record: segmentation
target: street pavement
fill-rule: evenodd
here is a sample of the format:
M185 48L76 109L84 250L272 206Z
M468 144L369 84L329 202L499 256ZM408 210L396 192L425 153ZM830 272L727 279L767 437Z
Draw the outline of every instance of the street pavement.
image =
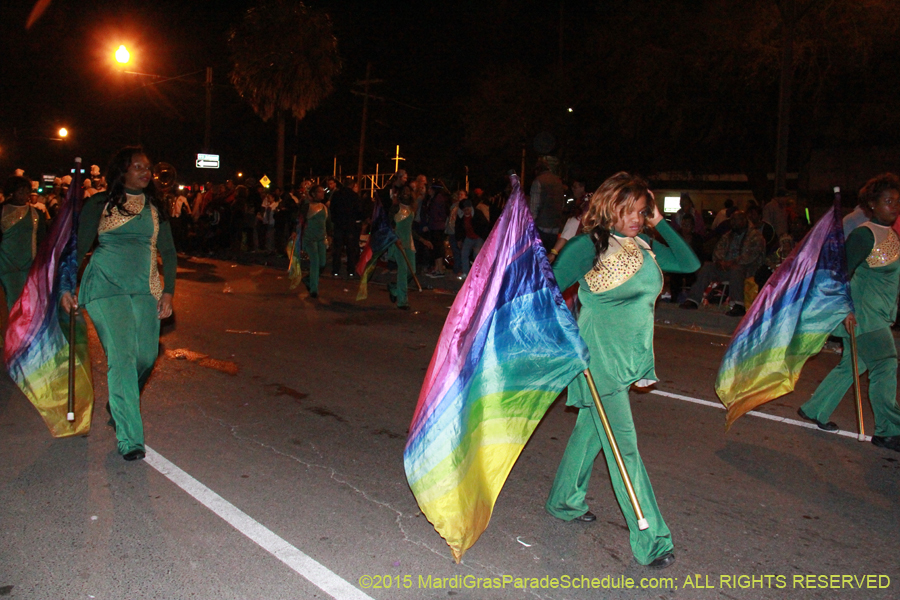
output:
M677 563L663 572L651 571L635 563L603 460L596 463L588 495L595 523L563 523L542 509L576 415L559 400L551 407L509 476L486 532L456 566L445 543L419 511L405 480L401 453L424 375L458 282L423 279L434 288L410 294L411 311L397 311L377 280L367 301L355 301L357 282L324 277L318 300L302 289L290 290L282 269L182 256L173 321L164 325L159 362L141 398L149 457L129 464L116 453L114 433L105 423L105 361L95 335L91 346L98 405L89 437L53 440L29 403L6 376L0 379L0 596L36 599L304 599L313 598L438 599L606 598L615 599L867 599L900 597L900 564L894 554L900 530L900 455L855 440L855 411L848 396L833 417L845 434L826 433L799 423L795 411L840 357L829 350L810 360L795 392L741 418L728 433L713 388L717 367L736 321L710 309L689 312L662 303L657 309L656 358L659 382L651 391L631 393L640 447L662 512L673 534ZM597 589L575 589L566 577L583 577ZM867 433L871 434L872 415L866 406Z

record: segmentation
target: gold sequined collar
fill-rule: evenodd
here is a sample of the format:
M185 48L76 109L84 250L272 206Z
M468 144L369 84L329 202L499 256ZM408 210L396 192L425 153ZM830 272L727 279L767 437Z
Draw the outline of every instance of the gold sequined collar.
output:
M648 245L641 238L619 237L611 234L609 247L596 263L592 270L585 275L585 280L591 293L600 293L608 291L623 284L638 272L643 265L644 259L642 248L649 249Z
M400 203L398 211L394 218L398 222L408 217L412 214L412 210L410 206Z
M891 227L883 226L870 221L862 224L871 230L875 239L874 247L866 259L867 264L872 268L877 268L887 266L900 259L900 239Z
M28 215L30 211L33 221L36 222L37 216L36 212L31 205L27 204L19 205L7 204L2 207L2 222L0 222L0 229L4 233Z
M136 195L126 194L126 201L123 206L123 210L116 208L108 209L104 207L98 229L98 233L103 233L120 227L128 222L140 214L145 206L146 200L144 194Z

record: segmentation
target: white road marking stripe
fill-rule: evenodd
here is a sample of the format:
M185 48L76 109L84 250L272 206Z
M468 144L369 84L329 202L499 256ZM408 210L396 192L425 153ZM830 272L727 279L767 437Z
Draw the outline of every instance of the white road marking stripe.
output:
M818 429L815 424L797 420L754 411L750 411L745 415L774 421L805 428ZM650 393L662 396L725 410L725 407L719 402L714 402L658 390L650 390ZM853 438L858 439L858 432L854 432L841 430L830 432L826 432ZM864 436L863 441L871 441L871 436Z
M665 322L655 322L656 327L699 334L718 337L731 338L732 334L723 333L709 330L697 329L691 327L672 324Z
M145 462L152 467L247 537L326 593L337 600L373 600L373 599L256 521L184 471L147 446Z

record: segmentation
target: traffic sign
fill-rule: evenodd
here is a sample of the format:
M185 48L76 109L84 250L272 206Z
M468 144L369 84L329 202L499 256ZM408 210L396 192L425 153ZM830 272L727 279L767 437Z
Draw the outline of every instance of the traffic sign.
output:
M260 180L260 183L266 188L268 188L271 183L271 180L265 175L264 174Z
M203 154L197 154L196 167L199 168L209 168L218 169L220 165L219 162L219 155Z

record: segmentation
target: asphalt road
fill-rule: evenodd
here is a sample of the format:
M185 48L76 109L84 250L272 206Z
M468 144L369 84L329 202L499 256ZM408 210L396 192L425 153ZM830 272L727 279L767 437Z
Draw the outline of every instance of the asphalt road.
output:
M114 433L105 423L104 358L95 337L92 346L98 408L89 437L53 440L36 413L7 377L0 378L0 596L36 599L167 599L448 598L459 599L582 598L665 599L900 598L900 563L894 554L900 534L900 455L842 436L798 426L795 411L839 358L826 352L809 362L796 392L766 406L761 412L784 420L744 416L727 434L712 386L727 337L711 319L700 330L675 309L660 310L656 336L657 391L631 394L641 452L675 542L677 563L662 573L635 564L603 462L596 463L588 499L599 520L591 524L559 522L542 508L576 415L559 401L550 409L510 475L485 534L456 566L446 545L419 511L405 480L401 453L424 374L453 295L439 289L411 294L411 312L393 308L383 287L372 286L369 301L355 302L355 285L325 277L318 301L289 288L280 270L189 258L180 263L175 322L164 328L160 360L142 398L148 460L126 464L115 451ZM833 417L844 430L855 429L855 415L848 397ZM597 590L555 587L581 577L596 578Z

